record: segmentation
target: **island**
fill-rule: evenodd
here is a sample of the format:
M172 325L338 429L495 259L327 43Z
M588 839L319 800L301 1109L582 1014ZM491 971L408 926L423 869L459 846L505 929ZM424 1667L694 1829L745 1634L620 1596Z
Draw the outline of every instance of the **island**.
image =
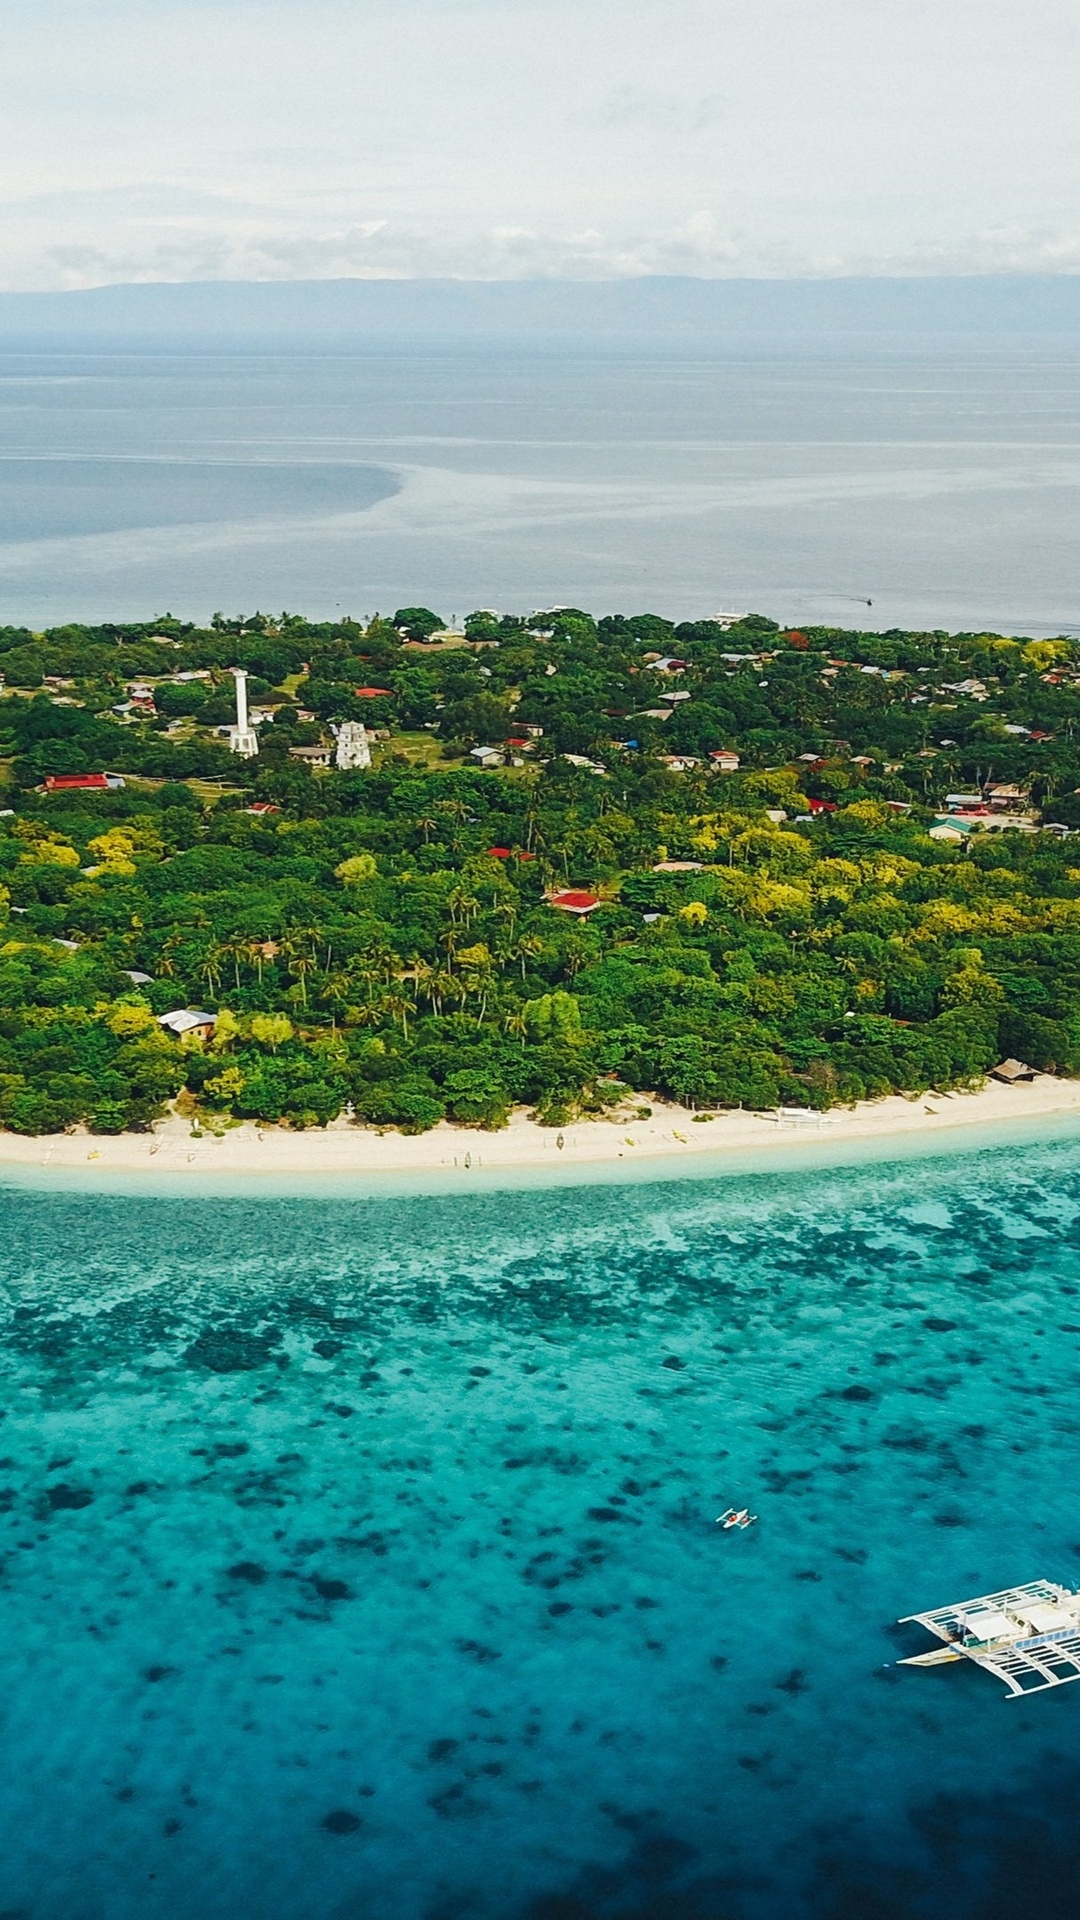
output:
M662 1099L705 1117L739 1109L822 1113L857 1102L1080 1069L1080 644L1074 638L781 627L762 614L683 621L557 609L514 616L479 610L458 623L419 605L362 623L261 615L0 631L0 1127L15 1135L144 1133L165 1114L213 1132L243 1121L296 1130L339 1124L420 1134L442 1122L495 1131L522 1110L553 1132L589 1118L633 1121Z

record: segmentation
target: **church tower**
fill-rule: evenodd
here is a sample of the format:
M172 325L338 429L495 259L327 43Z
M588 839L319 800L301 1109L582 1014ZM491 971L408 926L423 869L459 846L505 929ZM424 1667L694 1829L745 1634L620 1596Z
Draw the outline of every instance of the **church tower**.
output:
M347 771L367 770L371 765L371 754L367 731L362 723L354 721L345 721L336 730L336 746L335 763L338 770Z

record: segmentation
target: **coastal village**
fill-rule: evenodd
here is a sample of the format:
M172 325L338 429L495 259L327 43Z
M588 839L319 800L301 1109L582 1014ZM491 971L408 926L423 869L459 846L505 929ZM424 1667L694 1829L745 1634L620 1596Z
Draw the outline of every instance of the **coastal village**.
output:
M729 614L676 625L654 615L595 619L575 609L449 622L428 608L334 625L256 615L197 628L165 616L148 627L0 631L1 871L6 925L0 972L0 1124L17 1132L140 1129L173 1109L197 1126L362 1124L421 1132L445 1119L490 1130L522 1110L557 1129L583 1117L627 1121L658 1097L705 1116L739 1108L812 1114L863 1099L1073 1072L1080 1063L1080 866L1070 844L1080 828L1080 648L1074 640L781 628L763 616Z

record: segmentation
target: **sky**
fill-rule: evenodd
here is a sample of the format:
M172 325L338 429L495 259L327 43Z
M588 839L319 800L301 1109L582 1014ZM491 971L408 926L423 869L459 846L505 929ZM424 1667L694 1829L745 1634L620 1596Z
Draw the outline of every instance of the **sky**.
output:
M1080 11L1075 0L261 0L4 0L0 126L0 289L51 289L135 281L338 277L609 278L653 273L721 276L1080 271Z

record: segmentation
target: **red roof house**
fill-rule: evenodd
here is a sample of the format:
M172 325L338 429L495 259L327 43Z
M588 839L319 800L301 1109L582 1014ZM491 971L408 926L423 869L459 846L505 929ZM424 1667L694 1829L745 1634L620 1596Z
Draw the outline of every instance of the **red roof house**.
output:
M600 898L586 891L570 889L548 895L548 904L558 910L580 916L586 916L603 904Z
M83 790L103 791L108 789L109 783L105 773L47 776L45 784L48 791Z
M504 860L512 857L511 849L503 847L491 847L486 850L488 857Z
M356 697L372 699L383 697L393 697L392 690L375 687L362 687L354 690Z

